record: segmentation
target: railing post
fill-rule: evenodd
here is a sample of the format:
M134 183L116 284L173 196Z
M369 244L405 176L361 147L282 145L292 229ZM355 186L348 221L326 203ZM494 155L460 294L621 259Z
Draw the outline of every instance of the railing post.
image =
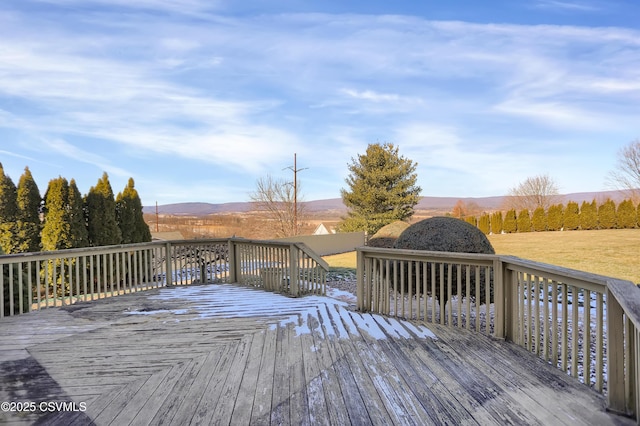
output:
M517 322L517 313L516 306L518 306L518 287L515 281L515 272L507 268L507 263L502 261L501 260L502 268L502 279L505 292L505 297L504 301L505 305L504 314L504 337L506 340L515 341L518 323Z
M299 266L299 256L298 249L296 245L292 243L289 248L290 262L289 280L290 294L295 297L298 297L299 293L300 286L299 279L300 281Z
M165 247L166 270L165 273L165 285L173 285L173 268L172 261L173 263L172 247L171 242L167 240Z
M625 378L624 357L624 312L622 308L614 295L607 288L606 297L607 366L608 408L611 411L624 414L626 413Z
M228 243L228 279L230 283L236 283L238 277L237 270L237 266L240 264L237 260L237 249L236 251L237 246L235 240L229 238Z
M500 258L496 258L493 263L494 279L494 336L498 338L506 338L505 330L506 310L505 301L506 299L505 294L506 292L504 264ZM487 309L487 320L489 320L489 309Z
M357 287L356 291L357 303L357 309L360 311L364 311L365 306L364 303L364 255L361 249L358 248L357 251L356 275L357 281Z

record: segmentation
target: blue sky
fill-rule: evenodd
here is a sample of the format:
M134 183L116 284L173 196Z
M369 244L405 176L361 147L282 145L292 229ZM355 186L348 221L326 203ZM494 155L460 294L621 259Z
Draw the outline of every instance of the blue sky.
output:
M50 179L60 176L75 179L81 192L86 193L106 171L116 194L133 176L144 205L194 201L218 203L248 201L258 179L267 175L292 180L293 155L297 153L300 183L305 200L339 198L351 159L365 152L368 143L389 142L396 144L402 155L418 163L418 180L424 196L476 197L502 195L528 177L548 173L564 193L608 190L606 179L621 148L640 136L640 3L635 0L337 1L259 0L5 0L0 3L0 161L15 183L28 165L43 194Z

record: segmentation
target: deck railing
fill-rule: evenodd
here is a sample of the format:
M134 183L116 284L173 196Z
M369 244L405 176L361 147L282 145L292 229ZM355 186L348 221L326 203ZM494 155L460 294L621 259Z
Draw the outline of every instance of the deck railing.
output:
M640 373L640 289L630 282L507 256L417 251L363 247L358 249L357 266L358 274L357 297L358 309L409 319L432 322L469 329L512 341L582 382L607 395L608 409L636 418L639 424L640 388L638 377Z
M268 241L255 241L234 238L220 239L168 241L9 255L0 255L0 298L3 302L0 317L15 315L43 308L73 304L78 301L87 301L170 285L186 285L196 283L239 283L297 296L307 294L325 294L326 273L329 266L303 244Z

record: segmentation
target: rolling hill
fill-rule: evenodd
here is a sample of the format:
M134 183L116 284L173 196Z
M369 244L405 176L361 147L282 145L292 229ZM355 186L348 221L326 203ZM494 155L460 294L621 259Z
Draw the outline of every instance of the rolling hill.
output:
M252 202L238 202L217 204L198 202L186 202L182 203L158 205L158 213L163 215L190 216L202 216L215 214L246 213L252 211ZM438 211L451 211L459 199L468 205L473 203L485 210L494 210L499 209L504 205L505 196L479 197L428 197L422 197L415 210ZM626 198L622 191L602 191L600 192L589 192L565 194L559 197L560 202L565 203L569 201L574 201L580 204L584 201L590 201L594 200L603 201L610 198L617 202ZM327 199L304 202L306 212L315 214L326 212L336 214L343 214L347 210L340 198ZM143 213L156 213L156 206L143 206Z

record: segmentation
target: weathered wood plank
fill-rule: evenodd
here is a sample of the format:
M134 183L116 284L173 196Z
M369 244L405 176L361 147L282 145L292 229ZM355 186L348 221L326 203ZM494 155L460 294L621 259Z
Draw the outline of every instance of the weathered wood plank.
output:
M288 335L286 326L278 326L277 329L275 363L271 409L271 423L278 425L290 425L289 413L290 409L290 389L288 357L289 345Z
M289 412L290 424L295 425L310 424L307 389L303 361L303 354L302 341L296 328L290 324L287 328L289 342L288 346L289 384L290 401L289 406Z
M261 362L264 349L265 335L265 331L252 334L250 346L239 389L231 417L231 424L249 424L251 419Z
M311 425L329 425L329 413L325 396L325 391L322 378L321 363L317 355L318 349L315 344L312 332L320 328L320 324L315 315L308 314L306 321L310 332L301 334L300 336L306 391L308 402L307 410L308 410L309 421Z
M270 424L270 417L273 389L273 385L276 357L277 326L273 325L265 330L263 349L260 360L260 369L259 369L251 415L250 423L256 425L266 425Z

